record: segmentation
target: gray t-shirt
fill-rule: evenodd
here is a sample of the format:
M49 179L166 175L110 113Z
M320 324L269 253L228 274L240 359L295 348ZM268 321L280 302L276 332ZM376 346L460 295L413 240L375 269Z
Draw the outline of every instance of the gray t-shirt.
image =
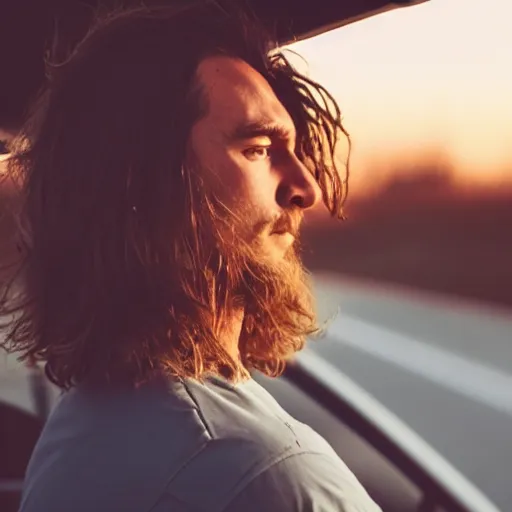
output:
M309 427L297 421L284 411L269 393L253 380L233 385L218 377L211 377L203 384L193 380L176 380L162 379L133 391L98 391L82 386L64 394L47 422L29 463L20 512L262 512L298 511L303 512L377 512L381 511L326 441Z

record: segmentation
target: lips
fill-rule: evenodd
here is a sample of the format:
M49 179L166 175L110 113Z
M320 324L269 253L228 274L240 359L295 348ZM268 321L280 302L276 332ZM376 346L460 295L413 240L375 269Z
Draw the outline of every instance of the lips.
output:
M285 216L280 219L276 224L274 228L271 233L272 234L280 235L289 234L296 238L299 230L301 220L298 216L296 219L290 216Z

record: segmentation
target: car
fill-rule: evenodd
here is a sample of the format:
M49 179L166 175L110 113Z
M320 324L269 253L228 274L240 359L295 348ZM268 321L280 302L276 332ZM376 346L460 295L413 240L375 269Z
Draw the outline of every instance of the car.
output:
M372 360L368 353L360 366L356 365L357 354L348 355L350 348L359 345L355 326L363 329L373 345L390 332L383 325L372 325L371 320L341 314L337 318L349 326L341 342L333 324L327 329L324 339L318 342L313 341L289 365L282 377L273 380L258 374L253 375L278 401L289 412L324 436L361 481L385 512L496 512L500 510L467 473L454 459L443 452L444 438L432 436L413 421L411 408L417 400L417 395L411 394L407 396L386 392L383 383L393 383L394 369L381 364L371 368ZM42 369L19 363L13 355L5 355L0 361L0 461L0 510L7 512L17 509L26 465L38 436L60 393L46 378ZM293 3L289 0L254 1L254 9L262 19L275 26L282 44L310 37L392 8L411 6L418 1L348 0L336 2L317 0L313 9L310 3ZM337 305L342 299L332 296L332 276L316 276L317 297L322 301ZM424 376L414 372L410 382L421 383ZM377 381L370 379L371 375L382 375ZM402 401L397 405L391 397L396 397ZM437 414L434 406L430 414Z

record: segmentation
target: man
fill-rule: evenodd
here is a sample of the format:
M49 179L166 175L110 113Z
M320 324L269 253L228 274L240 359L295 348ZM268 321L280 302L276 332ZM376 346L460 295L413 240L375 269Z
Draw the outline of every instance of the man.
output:
M22 219L23 260L18 278L23 294L6 293L1 313L15 314L4 346L22 352L26 359L44 361L48 377L65 391L45 427L29 464L21 507L22 512L49 511L223 511L376 511L380 510L328 444L312 430L289 416L251 377L252 370L278 376L287 361L317 329L308 278L298 256L299 227L304 212L322 199L334 215L341 215L344 186L333 157L337 138L343 133L339 110L327 91L296 72L279 52L273 52L258 25L243 13L203 1L195 6L125 11L99 22L66 62L51 67L49 85L15 149L9 168L22 176L25 206Z

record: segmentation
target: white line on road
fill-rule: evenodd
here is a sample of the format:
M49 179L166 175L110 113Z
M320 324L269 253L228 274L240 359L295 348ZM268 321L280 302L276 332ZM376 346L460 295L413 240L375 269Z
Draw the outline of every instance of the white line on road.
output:
M340 315L329 326L326 337L390 363L407 371L421 376L463 395L512 415L512 376L502 371L410 337L353 317Z

